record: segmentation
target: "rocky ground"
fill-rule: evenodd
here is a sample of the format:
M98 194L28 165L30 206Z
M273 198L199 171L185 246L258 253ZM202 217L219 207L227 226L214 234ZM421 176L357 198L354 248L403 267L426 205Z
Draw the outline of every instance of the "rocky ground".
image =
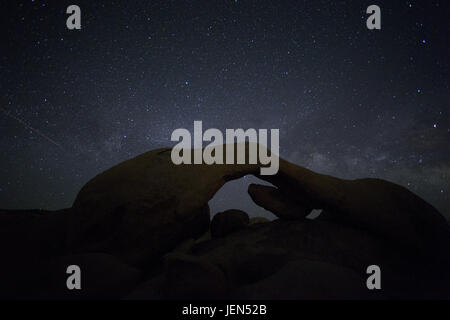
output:
M134 299L375 299L398 298L450 298L450 227L442 215L428 203L401 186L379 179L344 180L316 173L281 159L279 173L273 176L258 176L260 165L172 165L169 149L157 149L124 162L96 176L83 187L71 208L53 212L35 210L14 211L0 210L0 246L2 256L0 270L0 297L13 299L30 298L84 299L107 298ZM226 182L251 173L269 182L274 186L250 185L248 192L255 203L274 213L279 218L271 222L261 218L249 218L245 211L231 210L216 214L211 222L208 202ZM66 267L73 264L80 266L82 273L82 290L68 290L66 286ZM374 264L380 266L382 273L382 290L368 290L366 286L366 267ZM313 220L304 218L314 209L322 209L320 216Z

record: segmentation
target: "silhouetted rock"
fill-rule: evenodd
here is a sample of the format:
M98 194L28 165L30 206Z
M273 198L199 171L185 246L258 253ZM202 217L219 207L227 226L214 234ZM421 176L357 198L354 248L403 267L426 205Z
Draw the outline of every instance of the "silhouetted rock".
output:
M276 221L251 225L237 233L233 233L224 238L217 238L207 242L196 245L192 250L191 254L216 265L226 274L232 298L244 297L239 288L257 283L278 273L291 272L293 269L283 269L287 265L302 260L310 260L319 261L331 268L341 267L364 276L366 267L376 261L383 265L395 259L395 254L391 257L389 252L383 251L388 247L383 241L367 234L364 231L341 225L307 220L297 221L274 220ZM246 291L247 297L258 294L262 299L279 299L291 297L279 291L269 290L257 293L251 293L249 287ZM313 287L301 286L301 282L294 282L297 276L289 285L293 292L295 287L299 296L307 296L309 290L315 291ZM344 293L348 296L358 297L358 292L349 292L347 286L339 287L336 283L332 290ZM382 272L389 273L387 265ZM317 276L323 272L323 267ZM359 288L362 283L358 282Z
M146 280L142 283L137 286L134 290L124 297L124 299L129 300L159 300L164 298L164 294L163 291L165 290L164 283L165 279L163 274L159 274Z
M28 298L36 296L40 290L38 279L34 272L40 268L43 260L55 256L64 254L66 241L66 230L70 215L69 210L52 211L38 210L0 210L0 250L1 254L0 271L0 298Z
M141 264L152 260L171 250L180 242L186 239L202 235L209 228L209 213L208 202L225 182L259 170L259 165L174 165L171 160L171 149L158 149L146 153L113 167L92 179L80 190L73 207L79 212L70 223L69 242L74 251L98 251L107 252L118 256L133 264Z
M288 196L283 194L276 188L270 186L251 184L248 189L248 192L254 202L265 209L270 211L280 219L290 220L303 219L314 209L309 203L299 203L297 199L292 199Z
M246 227L249 223L249 218L248 214L243 211L234 209L230 209L223 212L217 213L213 218L211 222L211 237L223 237L231 233Z
M170 148L151 151L120 164L95 177L82 188L72 208L57 212L37 211L0 211L0 248L2 253L0 297L9 298L51 297L76 298L134 297L139 298L256 298L260 299L331 298L447 298L450 285L450 229L446 220L429 204L405 188L380 179L345 180L316 173L281 159L278 174L271 176L259 176L259 165L173 165L170 156ZM237 211L227 211L215 216L210 226L208 202L224 183L251 173L275 186L250 185L248 192L257 204L274 213L279 219L264 223L250 223L247 214ZM67 277L65 270L68 264L82 265L87 276L83 283L86 293L67 293L63 286ZM374 263L382 268L382 291L370 292L365 288L366 268ZM314 209L321 209L323 213L315 220L304 219Z
M264 208L277 214L280 210L280 199L289 199L286 203L294 203L302 207L306 204L314 209L324 209L329 213L334 213L340 222L363 228L380 236L403 245L412 250L419 250L424 253L430 250L430 246L442 254L444 249L448 248L450 235L448 226L442 215L433 207L422 199L405 188L390 182L379 179L368 179L346 180L316 173L307 169L280 159L280 170L275 176L257 176L277 186L276 192L265 192L265 197L258 197ZM264 189L260 186L253 185L248 189L251 196L255 195L254 189ZM296 206L290 204L286 212Z
M298 259L285 264L279 271L257 282L239 287L234 293L234 298L239 299L251 300L278 299L290 300L303 299L363 299L378 298L377 294L369 292L365 284L365 278L359 273L345 267L333 264L329 264L321 261Z
M251 185L248 192L256 202L282 219L301 219L315 209L322 209L336 214L341 222L357 226L402 244L407 248L424 251L432 242L435 248L448 239L448 226L444 218L430 205L403 187L378 179L344 180L316 173L281 159L278 173L273 176L259 176L259 165L174 165L170 158L170 149L159 149L144 154L120 164L99 175L86 184L80 192L74 204L79 213L70 224L69 242L82 250L94 250L108 252L119 256L133 264L153 259L170 250L183 240L203 234L207 230L209 217L207 203L225 182L249 174L254 174L272 183L277 187Z
M162 288L166 298L177 299L182 299L188 297L191 299L211 299L224 298L227 293L227 283L226 278L222 271L216 266L207 261L196 257L180 254L170 254L165 257L165 263L164 280L162 284Z
M270 220L264 217L251 217L249 221L250 226L251 225L254 224L270 222Z

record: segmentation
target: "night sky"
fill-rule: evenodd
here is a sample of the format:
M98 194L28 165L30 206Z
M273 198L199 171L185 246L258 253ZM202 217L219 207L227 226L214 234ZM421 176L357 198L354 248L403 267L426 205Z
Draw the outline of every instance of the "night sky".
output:
M118 163L152 149L175 145L170 140L172 131L183 127L193 131L193 120L202 120L204 128L280 129L280 156L315 171L345 178L379 177L398 183L415 192L431 203L450 219L450 90L449 1L265 1L232 0L228 1L24 1L8 0L1 3L2 23L0 102L0 208L17 209L33 208L56 209L70 206L80 188L92 177ZM250 215L269 215L251 203L245 187L257 179L249 177L227 184L211 202L212 212L229 208L244 208ZM382 30L368 30L366 9L371 3L381 6ZM66 29L66 7L76 3L81 9L81 30Z

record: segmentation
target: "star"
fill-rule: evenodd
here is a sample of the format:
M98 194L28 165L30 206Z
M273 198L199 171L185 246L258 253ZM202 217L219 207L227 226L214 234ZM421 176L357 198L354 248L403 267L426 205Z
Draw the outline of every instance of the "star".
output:
M202 120L207 128L280 129L280 155L297 164L328 174L348 179L371 177L387 179L414 190L450 218L448 193L430 192L448 189L449 182L443 168L449 168L448 151L449 118L447 97L450 80L445 71L450 68L446 43L432 39L446 39L446 19L432 19L442 15L442 7L418 5L412 0L383 11L395 41L385 41L366 28L367 16L359 3L349 1L345 8L334 2L312 2L305 6L300 0L284 4L271 1L243 2L236 0L232 4L220 1L199 7L189 2L165 2L161 8L130 3L111 6L92 1L81 4L83 29L79 33L66 30L64 6L41 1L9 1L3 19L9 30L1 41L3 50L1 56L3 107L7 112L0 112L1 139L0 180L10 182L1 184L0 203L2 207L56 209L70 206L79 190L92 177L125 160L153 149L170 146L171 133L178 128L191 128L194 120ZM253 215L267 214L248 198L246 185L253 179L249 176L223 192L221 202L211 199L211 214L238 205ZM404 19L390 19L403 16L406 8L412 27L406 27ZM37 131L32 132L12 115Z

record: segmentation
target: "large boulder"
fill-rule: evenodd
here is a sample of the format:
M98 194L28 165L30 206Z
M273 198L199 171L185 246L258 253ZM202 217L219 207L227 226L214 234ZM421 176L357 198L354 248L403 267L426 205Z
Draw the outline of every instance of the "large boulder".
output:
M323 209L331 219L363 229L404 246L406 250L442 255L450 245L450 230L444 217L431 205L404 187L384 180L369 178L353 180L346 180L314 172L280 158L280 167L277 174L272 176L256 175L260 178L271 183L275 186L250 185L249 193L256 203L282 218L296 218L304 216L312 209Z
M164 280L162 284L162 291L165 298L176 299L185 299L188 297L191 299L217 299L226 297L228 288L226 278L223 272L215 265L206 260L196 257L177 253L169 254L165 257L165 263Z
M292 199L287 195L282 193L279 189L269 186L263 185L251 184L248 189L249 194L255 203L270 211L280 219L289 220L301 220L311 213L313 206L307 203L299 203L298 198Z
M110 268L108 275L120 281L109 284L106 278L94 285L89 297L116 297L126 295L140 278L142 269L148 279L134 289L135 296L186 298L191 294L196 297L265 298L359 298L367 295L363 286L367 266L376 264L382 267L383 297L448 297L450 282L450 229L445 219L428 203L403 187L380 179L345 180L317 173L279 158L279 172L271 176L259 175L260 165L173 165L169 149L157 149L124 162L93 178L80 191L72 208L59 212L0 212L0 246L3 256L1 271L3 277L1 295L7 297L41 296L48 283L40 281L27 269L31 266L45 279L46 271L66 265L75 257L83 261L95 279L101 270ZM272 222L251 224L241 230L210 239L208 231L210 223L208 202L225 182L253 173L273 186L250 185L249 193L256 203L281 218ZM304 219L312 209L322 209L322 214L315 220ZM161 257L175 249L174 253L166 257L165 267L160 266ZM218 288L210 286L211 282L220 283Z
M124 162L96 176L81 189L74 203L73 207L77 212L70 224L69 243L73 250L82 251L97 251L108 252L118 256L131 264L142 264L151 261L174 248L177 244L186 239L203 235L209 226L210 218L208 202L225 182L250 173L256 173L259 165L175 165L171 160L171 149L158 149L146 153Z
M270 222L251 225L241 231L195 244L187 254L190 258L186 260L208 262L209 268L222 271L226 280L228 290L227 299L334 299L441 298L446 297L450 283L448 262L441 264L425 260L423 256L403 251L403 246L358 228L335 222L315 220L298 220L292 221L277 220ZM381 267L382 290L368 290L366 286L367 267L374 264ZM176 286L161 285L167 290L167 295L180 297L178 290L186 280L177 279L181 282ZM184 273L187 278L196 279L203 269L196 264L190 264L189 273ZM212 289L196 286L195 297L203 297ZM204 280L209 279L209 274Z
M0 250L1 254L0 271L0 299L25 298L31 298L37 295L39 290L38 277L34 273L43 267L43 260L59 255L64 254L65 250L67 224L70 216L70 210L51 211L39 210L0 210Z
M208 202L225 182L249 174L253 174L274 184L270 186L251 185L249 189L250 196L261 206L277 215L282 219L302 219L314 209L321 209L342 223L364 229L378 236L405 246L405 250L425 252L441 255L448 246L449 230L446 220L429 204L408 190L398 185L378 179L345 180L317 173L279 158L279 172L274 175L260 175L260 164L194 165L174 165L171 160L171 149L158 149L146 153L118 165L97 176L87 183L78 194L73 207L77 212L70 224L69 244L78 250L93 250L112 253L133 264L149 261L171 250L179 243L189 238L195 238L208 230L209 220Z
M366 267L375 261L386 266L384 271L389 274L389 266L396 259L391 250L385 251L388 247L384 241L368 234L361 230L338 224L311 220L293 221L276 220L271 222L250 225L239 232L230 234L225 238L217 238L195 245L190 254L216 265L226 276L230 287L231 297L244 297L239 288L257 283L278 273L290 272L291 269L282 269L287 265L303 260L310 260L319 261L328 266L340 266L355 273L364 274ZM268 290L258 294L264 299L283 298L289 298L290 296L277 291ZM298 291L300 296L305 296L312 287L301 286L293 280L290 285ZM344 288L334 287L337 293ZM323 269L316 272L319 278ZM357 298L358 294L353 291L353 298ZM249 299L254 294L247 291ZM348 296L352 293L345 289Z
M365 286L365 278L359 273L345 267L314 260L298 259L286 263L279 271L260 281L242 286L236 289L233 297L237 299L254 300L280 299L287 300L305 299L310 300L318 299L322 300L337 299L371 299L382 298L383 296L376 292L369 292Z
M267 218L263 217L251 217L249 221L249 222L250 225L254 224L265 223L271 221Z
M249 223L249 218L248 214L243 211L235 209L232 209L217 213L213 218L211 222L211 237L223 237L233 232L237 231L246 227Z

